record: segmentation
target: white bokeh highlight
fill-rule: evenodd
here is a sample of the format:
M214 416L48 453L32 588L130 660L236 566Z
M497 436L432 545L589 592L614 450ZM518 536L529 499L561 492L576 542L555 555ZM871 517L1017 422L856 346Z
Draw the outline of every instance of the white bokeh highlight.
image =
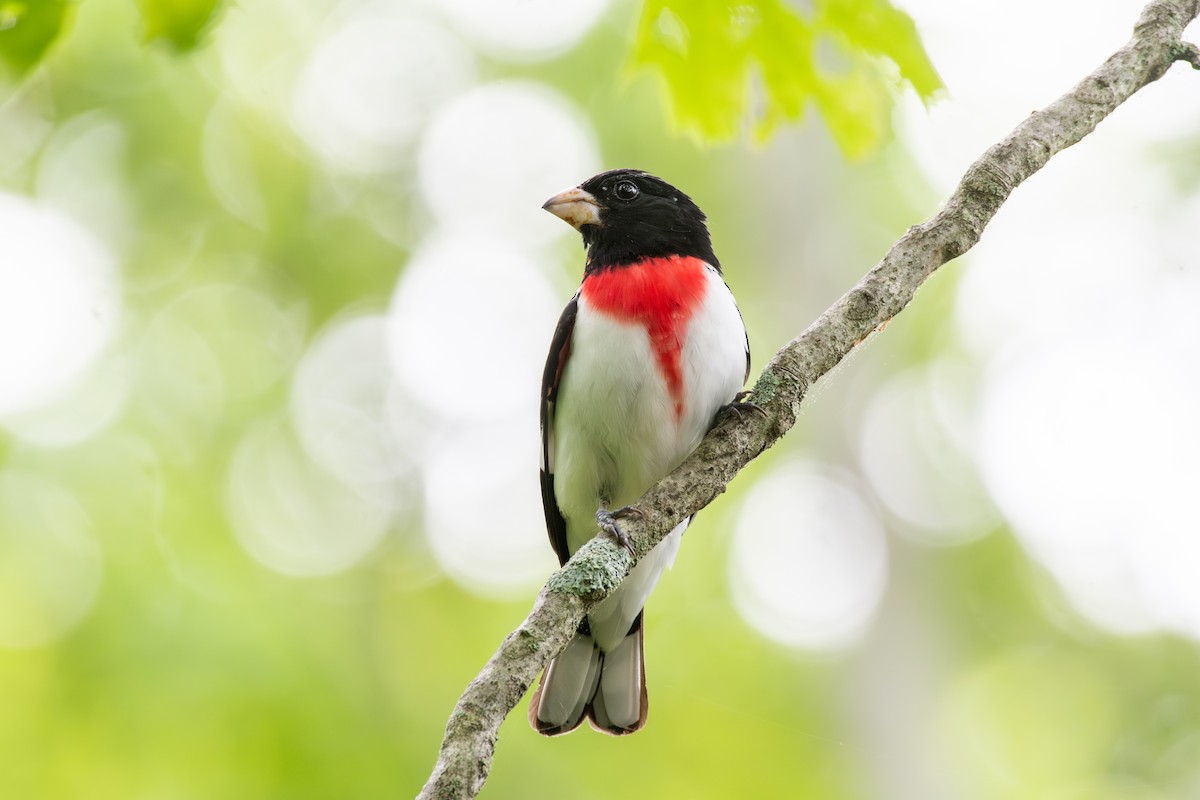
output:
M565 299L558 296L543 273L537 255L507 248L501 241L435 235L413 256L400 278L389 309L388 342L393 365L402 386L431 412L444 420L496 420L536 410L536 396L547 347Z
M79 444L102 432L116 421L126 404L131 390L133 370L129 357L109 355L102 358L78 381L73 384L70 391L61 394L52 402L27 412L15 414L4 419L0 425L23 441L47 447L59 448Z
M237 539L253 558L271 570L294 576L319 576L344 571L365 558L382 540L390 523L389 509L362 496L311 461L284 420L267 420L250 429L237 447L228 473L226 494L229 516Z
M1100 320L1047 342L1036 353L998 363L986 384L981 418L983 467L988 487L1025 546L1049 568L1078 607L1095 620L1124 634L1164 628L1200 636L1200 586L1193 567L1200 562L1195 507L1196 488L1200 485L1200 415L1200 371L1186 368L1200 350L1200 323L1186 308L1200 293L1200 275L1164 278L1153 292L1143 295L1147 307L1118 326L1104 326Z
M741 616L762 634L787 646L814 651L841 650L854 644L865 631L881 599L887 580L887 545L882 524L873 510L849 483L808 463L793 463L760 479L749 491L738 514L729 565L733 599Z
M1200 637L1200 591L1191 566L1200 562L1195 514L1186 507L1200 478L1193 456L1200 448L1196 409L1200 404L1200 374L1194 368L1200 337L1188 300L1198 296L1196 202L1178 197L1162 147L1200 135L1200 105L1177 100L1191 76L1175 68L1127 102L1079 146L1061 153L1002 209L968 259L954 311L957 331L987 373L976 403L979 437L973 453L987 490L1023 545L1048 570L1073 606L1093 622L1123 635L1163 629ZM1144 2L1116 0L1101 14L1080 15L1072 4L1017 0L1001 15L980 16L964 4L938 0L913 0L905 8L919 20L929 54L950 82L949 97L926 111L910 100L897 127L942 196L951 191L968 164L1034 109L1049 103L1125 42Z
M0 648L23 649L47 645L63 637L83 620L94 604L102 575L101 549L94 536L89 516L69 492L41 477L14 470L0 472Z
M278 118L287 118L294 104L296 80L317 41L337 26L329 19L343 3L339 0L255 0L255 2L230 4L222 9L219 36L213 36L209 44L224 75L216 76L228 91L253 107L263 109Z
M224 97L214 104L204 124L201 148L201 161L207 181L217 199L228 212L255 228L265 230L269 223L266 201L257 178L248 121L242 116L245 112L230 97Z
M293 116L296 128L307 144L331 163L346 169L362 172L398 167L435 108L474 81L474 66L470 53L454 36L435 24L382 5L369 4L355 9L352 16L337 25L316 46L298 78L293 101Z
M421 190L437 221L448 230L496 235L504 240L542 243L570 234L570 229L538 210L552 194L579 183L599 171L600 160L590 125L566 97L542 84L512 81L484 84L461 95L440 112L424 135L419 152L418 177Z
M544 580L557 565L548 541L536 480L538 439L535 414L508 424L482 425L450 429L430 452L426 471L425 491L428 543L437 561L450 576L468 590L484 596L508 597L525 594Z
M35 194L42 204L62 210L106 244L120 252L135 236L136 217L124 167L129 157L128 136L122 122L102 111L93 111L78 116L61 125L51 137L39 159L35 183Z
M54 108L51 83L47 81L27 81L0 102L0 178L8 185L17 184L23 174L29 171L31 163L54 129ZM10 84L9 88L15 90L19 87Z
M541 60L561 54L574 46L594 27L610 4L609 0L427 0L429 6L442 13L477 46L497 57L520 61Z
M383 314L363 313L337 319L318 334L302 358L293 378L291 405L296 431L309 458L360 492L390 506L404 501L403 487L412 480L424 446L424 431L417 424L404 424L412 406L393 410L393 404L402 403L389 362L387 348L387 319Z
M0 262L0 425L5 417L50 403L72 387L103 351L117 328L121 309L121 285L112 254L101 243L66 214L19 196L0 193L0 238L5 250Z
M975 428L963 389L979 377L947 361L912 369L893 378L874 395L864 415L859 433L859 454L864 473L889 511L905 524L894 527L897 532L923 544L944 545L964 543L985 535L999 525L999 519L980 483L974 467Z
M190 289L156 314L143 335L139 356L139 381L136 403L141 418L153 430L166 460L180 462L189 460L204 447L231 407L254 399L288 374L302 350L307 319L304 305L282 306L271 295L245 286L230 284L207 284Z
M924 46L947 85L947 96L926 108L912 91L907 93L897 126L907 146L943 195L953 189L971 163L1034 110L1045 106L1072 87L1128 41L1133 23L1147 4L1141 0L1108 0L1100 13L1082 13L1079 3L1038 0L1012 0L1004 5L1005 14L980 14L977 6L952 0L906 0L903 9L917 21ZM1108 168L1130 156L1130 147L1157 137L1173 137L1200 124L1200 103L1180 103L1160 87L1178 78L1185 93L1189 84L1186 70L1172 70L1161 82L1137 94L1087 138L1087 157L1073 150L1055 157L1052 170L1075 158ZM1101 151L1115 145L1123 154L1108 161L1096 152L1099 139Z
M1141 307L1154 272L1178 268L1164 260L1159 243L1185 231L1181 226L1171 233L1139 209L1154 205L1161 187L1143 177L1147 167L1135 153L1113 154L1103 174L1096 173L1094 162L1069 159L1047 171L1038 188L1009 203L989 228L989 238L972 252L970 266L963 274L953 319L964 341L977 355L987 358L1005 351L1028 353L1101 312L1119 320ZM1121 186L1122 202L1114 202L1114 186Z

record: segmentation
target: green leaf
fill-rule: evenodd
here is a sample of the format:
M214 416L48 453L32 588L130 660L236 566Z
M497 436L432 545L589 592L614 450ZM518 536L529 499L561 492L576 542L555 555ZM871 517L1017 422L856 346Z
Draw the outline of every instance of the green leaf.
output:
M860 158L870 154L887 141L891 134L890 125L892 97L886 85L876 77L867 66L842 75L821 78L816 94L815 103L835 140L848 158Z
M893 62L899 69L901 78L911 84L923 100L928 101L944 86L923 47L911 18L885 0L825 0L818 4L817 24L843 36L850 46L870 55L881 56Z
M747 134L760 141L769 137L781 124L799 121L810 104L818 110L839 146L850 157L864 156L879 147L890 136L890 117L895 94L907 83L927 102L943 84L925 52L911 18L885 0L816 0L811 16L804 18L786 0L645 0L629 62L631 71L650 71L660 77L670 116L676 128L702 142L723 143Z
M162 39L178 52L185 52L194 48L199 44L206 30L218 15L222 0L137 0L143 23L143 38L147 43Z
M0 60L12 76L20 77L40 62L52 44L69 25L73 12L73 4L65 0L0 0Z

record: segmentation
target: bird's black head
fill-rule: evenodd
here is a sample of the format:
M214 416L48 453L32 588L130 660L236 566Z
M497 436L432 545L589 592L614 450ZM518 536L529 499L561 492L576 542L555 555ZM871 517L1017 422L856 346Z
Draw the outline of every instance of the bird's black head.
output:
M553 197L542 207L573 225L581 234L588 251L588 270L595 270L632 263L643 259L676 255L697 257L720 269L705 222L706 216L690 197L661 179L643 171L619 169L598 174L577 186Z

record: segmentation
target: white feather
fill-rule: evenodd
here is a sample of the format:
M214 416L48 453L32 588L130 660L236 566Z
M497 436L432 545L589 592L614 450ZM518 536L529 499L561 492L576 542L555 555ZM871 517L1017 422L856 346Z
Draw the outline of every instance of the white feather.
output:
M578 633L551 663L544 681L544 688L537 710L538 717L549 726L560 726L580 718L587 702L594 694L600 666L600 656L591 637Z

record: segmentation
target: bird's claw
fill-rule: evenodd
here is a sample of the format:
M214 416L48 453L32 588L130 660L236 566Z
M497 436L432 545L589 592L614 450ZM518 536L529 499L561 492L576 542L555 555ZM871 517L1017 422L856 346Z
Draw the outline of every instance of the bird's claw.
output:
M618 518L630 517L645 518L644 512L633 506L625 506L611 511L602 505L595 515L602 533L610 537L619 545L629 552L631 556L635 555L634 549L631 540L620 527L617 522Z
M722 406L717 413L717 417L718 421L722 420L731 415L736 415L740 417L743 411L746 411L758 414L765 419L769 419L769 415L765 409L753 402L744 400L744 398L750 395L750 391L744 390L737 393L732 401Z

